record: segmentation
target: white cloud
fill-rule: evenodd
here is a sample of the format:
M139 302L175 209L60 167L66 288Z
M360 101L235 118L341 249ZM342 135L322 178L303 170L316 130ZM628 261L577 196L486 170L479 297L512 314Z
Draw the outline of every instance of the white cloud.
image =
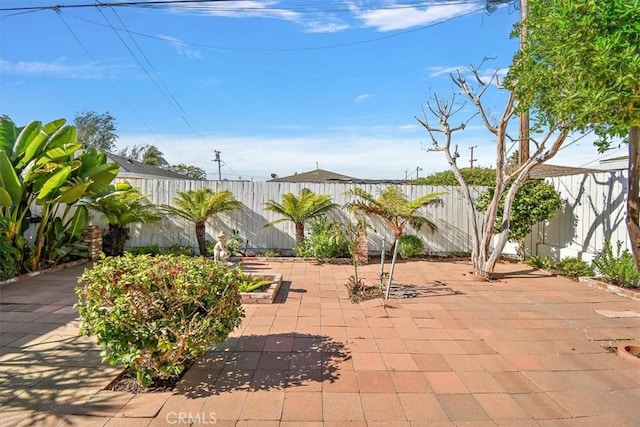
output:
M182 12L196 12L214 16L237 18L257 17L262 18L273 18L294 21L299 20L300 14L291 10L275 7L279 3L275 1L262 1L241 0L237 1L229 1L197 4L191 3L185 6L172 6L172 10Z
M459 66L431 66L427 67L428 77L436 77L444 75L448 77L451 73L455 73L459 71L463 74L469 70L468 66L457 65Z
M118 147L152 143L157 146L171 164L184 163L201 167L207 171L210 179L217 179L217 167L213 160L213 149L221 151L223 178L232 179L252 179L259 181L270 179L270 173L286 176L315 169L317 161L320 168L360 178L376 178L403 179L406 171L415 171L416 167L422 168L421 176L449 169L444 154L427 150L431 145L431 141L425 131L418 125L388 125L371 128L332 129L328 134L309 134L305 136L258 135L254 136L206 135L199 138L179 135L120 135ZM484 130L469 129L455 134L454 144L458 145L459 158L457 162L462 167L469 167L470 153L469 147L474 146L475 166L491 167L495 165L495 140ZM585 139L576 144L568 144L551 163L560 165L598 167L597 159L610 156L599 155L590 140Z
M470 66L466 66L458 65L456 66L430 66L425 69L429 78L440 77L444 77L448 78L452 74L456 77L458 72L465 78L476 83L476 78ZM491 68L481 67L478 71L478 77L485 83L489 83L491 80L492 84L496 84L496 77L501 84L509 69L508 67L502 68Z
M267 180L272 172L282 176L315 169L316 161L321 168L361 178L403 178L405 170L414 168L419 165L423 167L427 160L420 145L420 139L410 135L403 137L391 137L350 136L346 133L331 135L311 135L307 137L282 137L254 136L238 137L222 135L202 137L204 141L194 137L164 135L159 142L146 135L139 136L121 135L119 141L119 147L152 143L160 149L170 163L186 163L204 168L212 179L217 176L217 170L213 161L213 149L221 151L221 157L225 165L222 169L223 177L236 180L240 176L246 179L252 177L256 180ZM441 169L447 166L443 159Z
M158 37L170 43L175 49L178 55L186 57L190 59L201 59L202 57L201 53L197 50L191 48L181 40L177 38L171 36L163 35L158 35Z
M380 31L390 31L410 28L443 21L471 13L480 10L476 4L447 4L439 5L435 4L429 5L423 8L411 7L402 7L402 4L389 2L384 5L388 8L376 10L361 10L356 7L352 7L352 10L359 19L368 27L372 27ZM397 8L389 8L391 6L397 6Z
M360 103L365 101L370 98L371 98L372 95L370 94L364 93L366 94L362 94L356 97L354 101L356 103Z
M284 20L300 24L307 33L333 33L346 30L355 26L336 13L325 11L319 12L308 6L298 6L300 11L280 7L280 2L275 0L239 0L208 3L190 3L183 5L170 4L170 9L176 13L196 13L229 18L267 18ZM337 13L343 7L351 12L350 18L358 22L358 26L372 27L379 31L389 31L431 24L444 21L481 10L476 3L450 4L438 4L434 1L423 7L413 7L391 1L382 3L368 1L362 2L357 6L346 0L344 6L334 6Z
M67 77L98 78L102 77L98 69L92 64L66 64L59 62L22 61L12 63L5 60L0 60L0 70L7 73L23 75L51 75Z
M59 77L81 79L104 79L103 71L110 76L121 73L124 69L129 68L128 66L104 63L99 66L94 63L89 63L71 64L62 59L50 62L38 61L23 61L11 62L6 60L0 59L0 71L4 73L26 76L36 76Z
M347 22L337 21L329 20L331 21L313 20L315 21L305 22L304 27L305 31L309 33L333 33L343 31L352 27Z

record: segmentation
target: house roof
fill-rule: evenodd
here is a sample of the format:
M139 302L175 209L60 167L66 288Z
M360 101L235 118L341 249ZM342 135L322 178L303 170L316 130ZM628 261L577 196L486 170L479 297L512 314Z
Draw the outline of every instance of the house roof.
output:
M546 178L564 176L584 174L603 172L599 169L582 168L545 164L539 164L533 168L530 174L530 179L542 179Z
M353 177L321 169L317 169L311 171L300 173L296 173L293 175L271 179L267 182L310 182L314 183L331 182L351 182L359 180Z
M310 171L296 174L284 177L274 178L266 182L296 182L301 183L305 182L312 183L341 182L346 182L362 184L377 184L381 183L398 184L404 184L408 181L400 179L361 179L321 169L318 169ZM530 174L530 179L540 179L563 176L603 172L601 169L593 169L555 165L541 164L534 167Z
M112 162L118 164L120 167L120 175L124 177L136 177L140 176L145 177L152 177L170 179L193 180L192 177L159 167L148 165L144 163L111 153L106 153L107 158Z

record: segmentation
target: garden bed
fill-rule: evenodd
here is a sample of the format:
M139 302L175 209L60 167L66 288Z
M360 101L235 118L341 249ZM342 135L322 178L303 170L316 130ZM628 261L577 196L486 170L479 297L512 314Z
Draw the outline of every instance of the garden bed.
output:
M260 275L266 280L271 280L271 284L265 289L262 288L257 291L251 292L241 292L242 300L243 304L272 304L282 283L282 275L277 274L275 275Z
M278 256L271 257L267 256L244 256L239 258L239 262L248 262L252 261L265 262L305 262L319 264L328 264L347 265L352 263L351 258L336 258L320 259L313 257Z
M578 282L586 284L591 287L607 290L609 292L622 296L635 300L640 301L640 288L624 288L610 284L601 280L597 278L589 277L578 277Z

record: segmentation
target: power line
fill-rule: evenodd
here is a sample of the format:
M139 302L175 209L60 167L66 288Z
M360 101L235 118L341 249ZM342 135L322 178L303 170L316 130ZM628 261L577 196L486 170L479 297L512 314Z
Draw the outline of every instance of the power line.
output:
M0 11L36 11L70 9L116 7L134 7L157 8L165 8L168 6L180 6L184 9L200 10L205 9L201 6L193 6L212 3L220 3L235 2L238 0L138 0L136 1L114 2L100 2L76 4L59 4L43 6L31 6L9 7L0 8ZM373 7L362 7L358 9L366 11L373 10L389 10L411 8L422 6L432 6L436 5L440 6L479 3L485 4L485 0L432 0L428 1L421 1L406 3L381 5ZM300 7L303 2L296 2L294 7L291 7L286 10L293 10L329 12L352 12L351 7L336 7L333 9L320 9L311 2L304 8ZM248 11L283 10L284 8L265 9L264 7L253 6L240 6L226 9L217 7L214 10L227 11ZM324 6L328 2L319 2Z
M134 53L129 46L104 14L101 9L98 9L100 13L121 42L141 68L167 101L176 111L191 130L197 135L199 134L194 128L190 121L187 119L185 111L176 98L162 79L144 52L135 40L120 17L114 9L111 9L127 33L140 54L156 77L154 79L144 65ZM163 87L160 86L161 83Z
M140 114L133 106L119 89L105 71L91 54L87 48L82 42L75 32L71 28L65 20L60 12L58 10L57 14L64 25L68 30L80 46L90 59L96 66L101 72L113 88L124 101L125 103L138 118L154 137L159 140L156 134Z
M187 113L168 87L133 36L114 8L112 11L124 29L119 31L125 31L142 57L147 62L149 69L155 74L155 79L151 74L147 68L133 51L129 45L122 37L119 32L104 13L101 8L97 8L99 12L104 19L108 26L114 33L145 74L171 106L178 114L182 120L199 140L205 145L208 145L201 137L200 133L196 130L186 115ZM59 10L57 15L61 16L62 14ZM144 122L138 113L138 117ZM85 53L89 50L85 48Z
M452 17L445 20L431 23L419 27L382 36L357 41L310 47L288 48L244 48L219 46L201 43L188 42L180 40L168 40L165 38L128 30L118 29L121 31L127 31L135 35L159 41L170 44L177 44L187 46L231 52L293 52L325 50L360 45L397 37L412 33L421 31L446 23L455 19L461 18L475 14L483 10L483 8L479 8L469 12ZM109 27L103 24L71 14L67 14L74 18L98 26Z

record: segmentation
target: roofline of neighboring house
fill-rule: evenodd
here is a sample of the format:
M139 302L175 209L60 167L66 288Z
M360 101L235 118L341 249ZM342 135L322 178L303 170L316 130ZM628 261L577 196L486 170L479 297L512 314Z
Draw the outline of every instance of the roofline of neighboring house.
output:
M121 169L118 176L124 178L146 178L167 179L190 180L197 180L195 178L166 169L146 164L126 157L111 153L105 153L107 157L110 161L119 165Z

